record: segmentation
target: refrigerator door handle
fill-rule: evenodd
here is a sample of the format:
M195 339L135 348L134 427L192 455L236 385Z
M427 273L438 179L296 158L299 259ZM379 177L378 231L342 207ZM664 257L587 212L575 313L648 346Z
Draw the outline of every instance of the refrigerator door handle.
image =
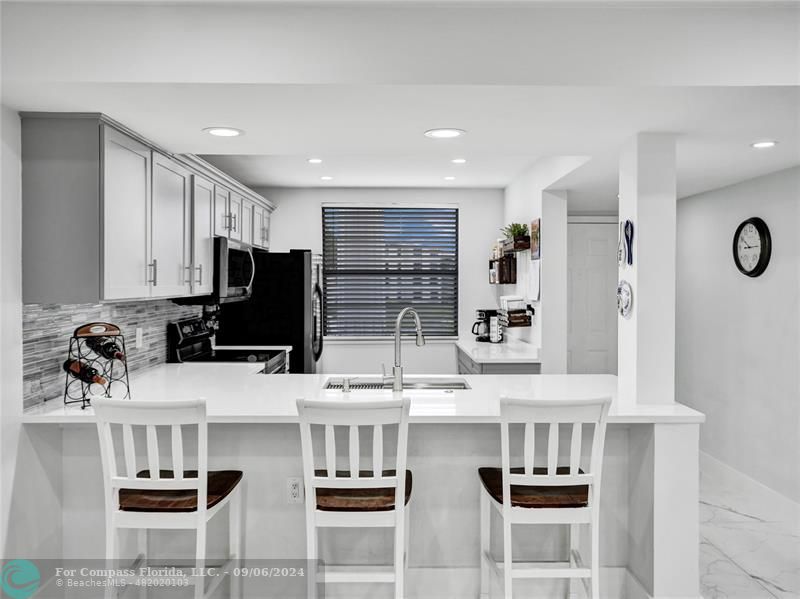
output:
M322 291L318 283L314 286L314 297L317 302L319 307L317 312L318 316L314 320L313 329L312 348L314 356L314 360L318 361L322 354L323 348L323 333L322 329L323 325L323 298Z

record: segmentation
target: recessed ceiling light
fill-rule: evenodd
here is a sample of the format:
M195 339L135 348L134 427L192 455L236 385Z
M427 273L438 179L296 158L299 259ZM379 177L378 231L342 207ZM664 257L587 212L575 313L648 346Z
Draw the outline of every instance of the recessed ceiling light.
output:
M444 180L449 181L454 181L455 179L455 177L453 176L446 176L445 175Z
M466 133L466 131L460 129L454 128L436 128L425 131L424 135L427 137L437 139L448 139L460 137Z
M773 140L764 140L762 141L758 141L751 144L751 147L758 149L765 149L774 147L778 143Z
M309 158L307 161L308 163L313 164L320 164L323 162L322 159L318 158Z
M233 137L242 135L244 131L238 129L227 127L209 127L202 130L211 135L221 137Z
M466 159L462 158L455 158L450 161L454 164L464 164L468 161Z
M333 180L333 177L331 176L322 176L319 178L323 181L329 181Z

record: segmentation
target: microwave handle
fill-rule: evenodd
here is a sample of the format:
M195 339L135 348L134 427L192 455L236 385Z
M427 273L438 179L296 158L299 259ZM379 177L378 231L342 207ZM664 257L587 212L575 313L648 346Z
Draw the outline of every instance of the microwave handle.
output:
M252 250L248 253L248 254L250 258L252 267L251 270L251 277L249 282L247 286L248 289L252 289L253 281L254 283L255 271L255 261L254 256Z

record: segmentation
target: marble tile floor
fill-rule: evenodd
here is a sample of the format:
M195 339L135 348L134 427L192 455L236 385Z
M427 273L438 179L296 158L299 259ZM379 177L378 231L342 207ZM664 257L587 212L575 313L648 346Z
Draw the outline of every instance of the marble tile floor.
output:
M715 463L706 468L701 466L700 493L700 569L702 598L707 599L800 599L800 507L743 477L738 477Z

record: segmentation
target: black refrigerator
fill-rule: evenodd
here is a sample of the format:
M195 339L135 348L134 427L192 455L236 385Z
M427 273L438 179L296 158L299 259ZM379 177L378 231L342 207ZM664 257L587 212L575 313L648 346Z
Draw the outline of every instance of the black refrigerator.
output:
M251 297L245 301L220 305L218 330L216 336L216 345L242 345L253 346L276 345L292 345L289 373L314 373L323 348L322 327L322 293L318 277L314 277L312 254L310 250L294 250L284 253L276 253L253 249L255 265Z

